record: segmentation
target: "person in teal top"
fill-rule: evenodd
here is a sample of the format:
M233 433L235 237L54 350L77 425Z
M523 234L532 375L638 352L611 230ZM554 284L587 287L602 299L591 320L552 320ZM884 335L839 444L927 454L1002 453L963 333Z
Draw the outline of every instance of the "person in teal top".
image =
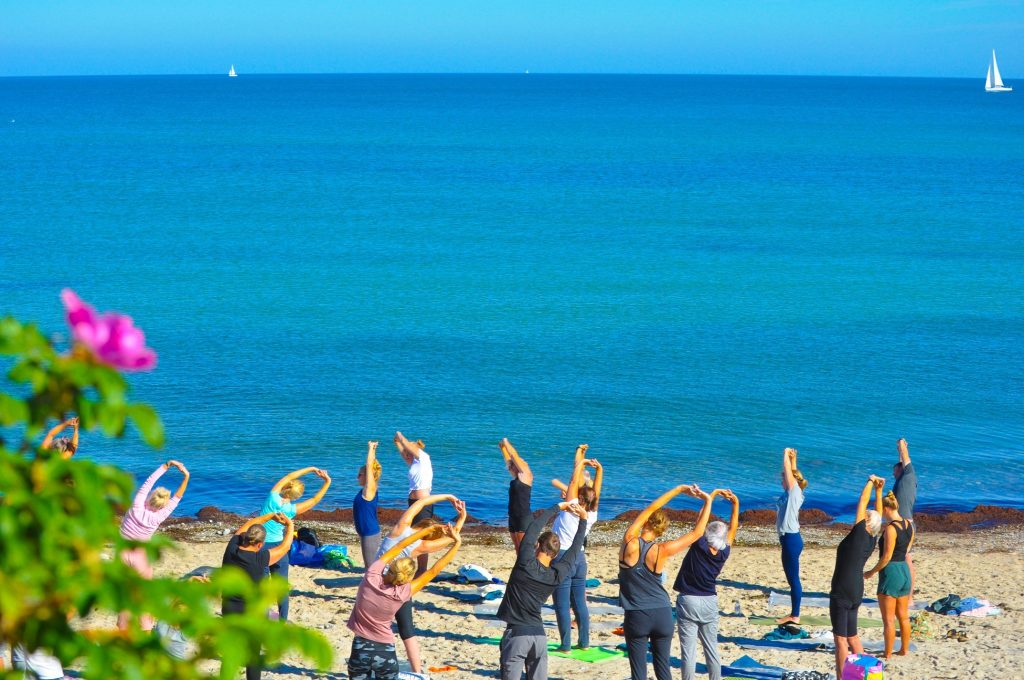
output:
M261 515L280 513L291 519L312 509L325 495L331 483L331 478L325 470L313 467L307 467L288 474L275 484L261 510ZM266 531L266 548L271 549L285 541L285 527L281 523L271 520L263 524ZM305 485L300 478L311 473L323 480L323 484L318 493L306 501L296 502L305 491ZM269 568L270 573L288 579L289 555L285 554L281 559ZM287 594L279 603L279 620L288 621L289 598Z

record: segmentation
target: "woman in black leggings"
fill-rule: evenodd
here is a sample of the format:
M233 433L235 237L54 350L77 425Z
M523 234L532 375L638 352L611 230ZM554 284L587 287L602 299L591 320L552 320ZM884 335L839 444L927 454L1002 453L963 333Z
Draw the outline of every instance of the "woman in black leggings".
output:
M512 478L509 487L509 495L508 508L509 518L508 522L509 532L517 552L527 527L532 520L531 503L531 498L533 475L528 465L511 444L507 438L503 438L499 444L507 468Z
M699 539L705 530L711 512L711 497L694 485L680 485L664 494L640 513L625 533L621 547L619 560L620 604L625 611L623 628L627 644L632 680L645 680L647 676L647 650L650 643L657 680L670 680L670 651L674 628L671 603L661 581L661 574L668 558L681 552ZM670 523L662 507L681 492L704 500L704 506L692 531L673 541L657 542Z

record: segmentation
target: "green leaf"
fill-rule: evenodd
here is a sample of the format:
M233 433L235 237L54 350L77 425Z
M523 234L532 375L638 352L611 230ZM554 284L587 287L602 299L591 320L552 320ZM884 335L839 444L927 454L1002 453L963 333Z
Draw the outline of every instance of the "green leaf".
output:
M12 426L24 422L28 419L29 413L27 405L22 401L7 394L0 393L0 425L7 426Z
M161 448L165 441L163 424L154 409L147 404L139 403L132 403L127 408L127 414L140 433L144 441L150 446L156 448Z
M96 404L95 409L95 415L104 434L113 437L120 437L124 429L126 411L124 405L112 405L101 402Z

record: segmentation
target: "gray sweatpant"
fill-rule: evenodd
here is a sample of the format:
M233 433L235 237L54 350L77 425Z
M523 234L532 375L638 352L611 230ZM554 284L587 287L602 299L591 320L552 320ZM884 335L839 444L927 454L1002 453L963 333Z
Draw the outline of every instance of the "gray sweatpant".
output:
M681 646L682 676L683 680L694 680L696 664L696 644L699 637L702 646L710 680L721 680L721 665L717 648L719 613L717 596L701 596L679 595L676 602L677 626Z
M547 680L547 638L543 635L525 635L511 636L507 628L502 637L500 645L500 671L502 680L520 680L525 666L527 680Z
M360 546L364 564L364 569L367 569L374 562L381 543L381 532L368 536L360 536Z

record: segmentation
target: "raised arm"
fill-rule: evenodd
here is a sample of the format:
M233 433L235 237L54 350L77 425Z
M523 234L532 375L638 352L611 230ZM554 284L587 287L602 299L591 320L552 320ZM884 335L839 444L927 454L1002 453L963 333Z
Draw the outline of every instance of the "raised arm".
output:
M636 518L626 531L623 539L623 543L628 543L634 540L640 536L644 526L654 512L661 508L676 496L691 488L690 485L679 485L663 494L639 513Z
M533 481L533 474L529 466L508 439L504 437L500 444L501 449L507 463L510 462L514 465L517 472L519 480L525 484L532 485Z
M362 493L364 500L370 501L374 499L377 493L378 485L378 481L373 472L376 452L379 442L375 441L369 441L367 454L365 464L365 485Z
M872 489L875 487L874 479L875 475L870 475L869 478L863 488L859 498L855 518L855 523L859 523L865 519L867 515L867 506L869 502Z
M427 554L435 552L450 544L452 539L450 533L446 531L442 537L431 540L424 540L412 551L412 555ZM458 514L454 529L456 533L461 532L467 518L466 504L458 498L452 497L451 501Z
M796 457L797 453L795 449L787 448L784 451L782 465L782 485L785 492L791 490L796 483L795 477L793 471L796 467Z
M324 482L316 495L307 500L300 503L296 504L296 516L308 511L317 505L324 497L331 484L331 478L325 470L317 469L313 473Z
M584 468L587 461L581 458L576 464L566 492L566 501L570 502L578 499L578 495Z
M603 480L603 467L597 459L590 459L586 463L595 469L595 473L593 487L595 494L595 510L600 501L600 497Z
M435 561L433 565L422 574L414 579L411 583L411 592L414 594L419 592L423 587L429 583L451 562L461 545L461 537L460 533L450 526L445 526L446 539L452 543L447 552Z
M730 501L732 505L732 512L727 537L727 542L729 546L733 545L738 528L740 511L740 505L738 497L730 490L723 490L718 494L723 498Z
M63 455L64 459L70 459L77 451L79 440L79 419L77 416L72 418L68 421L73 428L73 432L70 451L65 451Z
M272 488L272 492L280 493L284 486L293 481L317 470L317 468L310 466L290 473L279 480Z
M458 499L452 494L439 494L426 497L418 500L404 512L389 535L393 538L396 538L404 531L410 527L413 519L421 511L426 507L434 504L443 500L447 500L454 501Z
M270 513L247 520L235 533L235 535L242 535L251 527L257 524L263 524L268 521L274 519L277 513Z
M282 513L276 513L273 517L274 520L280 523L284 526L283 542L269 550L270 564L275 564L285 555L289 552L293 540L294 532L293 524L291 519Z
M696 485L692 485L691 489L686 492L691 496L704 500L704 505L692 530L688 533L672 541L667 541L662 544L661 553L666 556L671 556L677 554L697 541L705 532L711 512L712 497Z
M864 573L864 578L869 579L882 570L890 561L894 550L896 538L896 529L891 524L887 526L883 535L885 544L884 551L875 566L869 571Z
M568 507L568 503L564 503L554 505L544 510L542 514L533 518L527 527L523 538L520 542L519 555L526 554L532 556L539 536L543 529L552 519L561 508Z
M77 447L78 425L78 417L73 417L59 423L49 430L41 444L41 448L45 449L49 449L52 445L54 439L61 431L70 426L74 426L74 433L73 446Z
M897 448L901 464L905 467L911 463L908 447L906 440L902 438L900 438L897 443Z
M183 475L183 479L174 495L178 499L182 498L186 491L190 478L190 474L186 467L180 462L175 460L171 460L165 465L176 467Z
M419 459L421 452L421 448L416 444L410 441L399 431L397 431L394 438L394 442L399 451L404 452L416 459Z
M133 506L137 509L141 509L144 507L149 494L156 481L169 469L169 464L165 463L156 468L140 487L135 496L133 502Z
M882 491L884 486L884 479L880 478L875 480L875 511L881 516L883 512L883 495Z

